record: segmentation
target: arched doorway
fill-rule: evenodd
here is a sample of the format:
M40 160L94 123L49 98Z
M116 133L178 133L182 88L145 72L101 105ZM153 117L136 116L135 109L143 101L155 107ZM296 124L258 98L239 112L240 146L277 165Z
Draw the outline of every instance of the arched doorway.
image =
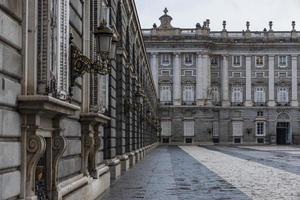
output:
M293 143L292 142L292 135L290 122L290 118L288 114L286 113L282 113L277 116L276 132L276 138L277 144L281 145L285 145Z

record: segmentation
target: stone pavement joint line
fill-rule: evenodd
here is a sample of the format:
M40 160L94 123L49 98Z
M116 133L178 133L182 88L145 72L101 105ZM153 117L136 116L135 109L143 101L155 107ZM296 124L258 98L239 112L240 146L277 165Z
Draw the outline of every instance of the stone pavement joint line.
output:
M244 159L239 158L215 151L209 150L205 148L193 146L181 146L180 148L197 160L226 181L246 194L251 198L255 200L300 200L300 176L289 172Z

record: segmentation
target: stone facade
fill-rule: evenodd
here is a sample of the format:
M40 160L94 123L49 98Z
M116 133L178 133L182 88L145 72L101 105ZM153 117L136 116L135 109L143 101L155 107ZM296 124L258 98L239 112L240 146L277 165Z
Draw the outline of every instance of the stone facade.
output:
M0 0L0 151L0 199L68 199L95 199L110 186L110 181L116 179L127 170L147 152L156 145L158 125L156 94L148 62L134 0L15 0ZM104 19L112 29L114 35L112 43L116 45L116 51L112 50L107 58L96 53L96 41L94 32ZM109 68L108 73L96 73L88 70L78 75L78 67L92 67L92 63L101 63L103 67Z
M299 119L299 78L300 58L299 54L300 46L300 34L295 28L295 22L292 22L292 31L278 32L273 30L271 21L268 30L258 31L250 31L250 22L246 22L246 30L239 32L231 32L226 30L226 21L223 21L223 31L210 31L210 21L206 20L203 24L197 23L196 28L186 29L176 28L171 25L172 18L165 8L164 15L160 17L161 26L154 24L152 29L143 29L144 38L155 84L160 100L160 112L162 130L161 135L161 142L172 144L212 144L216 143L227 144L257 144L261 143L270 144L300 144Z

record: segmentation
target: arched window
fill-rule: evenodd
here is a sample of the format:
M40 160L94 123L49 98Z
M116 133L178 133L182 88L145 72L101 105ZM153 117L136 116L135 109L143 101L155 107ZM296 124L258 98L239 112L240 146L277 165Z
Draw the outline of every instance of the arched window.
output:
M277 90L277 101L280 103L288 103L289 101L289 89L285 87L279 87Z
M191 85L185 85L183 89L183 101L186 102L193 102L194 100L194 87Z
M255 87L254 101L257 103L265 103L266 99L265 90L263 87L257 87L256 89Z
M169 85L163 85L162 87L161 85L160 92L160 101L163 102L171 102L171 86Z
M233 87L232 90L232 102L235 103L242 103L243 101L243 97L242 88L240 87Z

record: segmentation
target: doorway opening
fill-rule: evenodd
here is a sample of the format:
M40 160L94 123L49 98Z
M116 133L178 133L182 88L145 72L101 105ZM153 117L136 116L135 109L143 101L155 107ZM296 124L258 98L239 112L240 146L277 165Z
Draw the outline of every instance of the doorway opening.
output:
M276 139L278 140L276 140L278 145L285 145L290 143L289 140L290 124L289 122L279 122L277 123L276 132L277 134Z

